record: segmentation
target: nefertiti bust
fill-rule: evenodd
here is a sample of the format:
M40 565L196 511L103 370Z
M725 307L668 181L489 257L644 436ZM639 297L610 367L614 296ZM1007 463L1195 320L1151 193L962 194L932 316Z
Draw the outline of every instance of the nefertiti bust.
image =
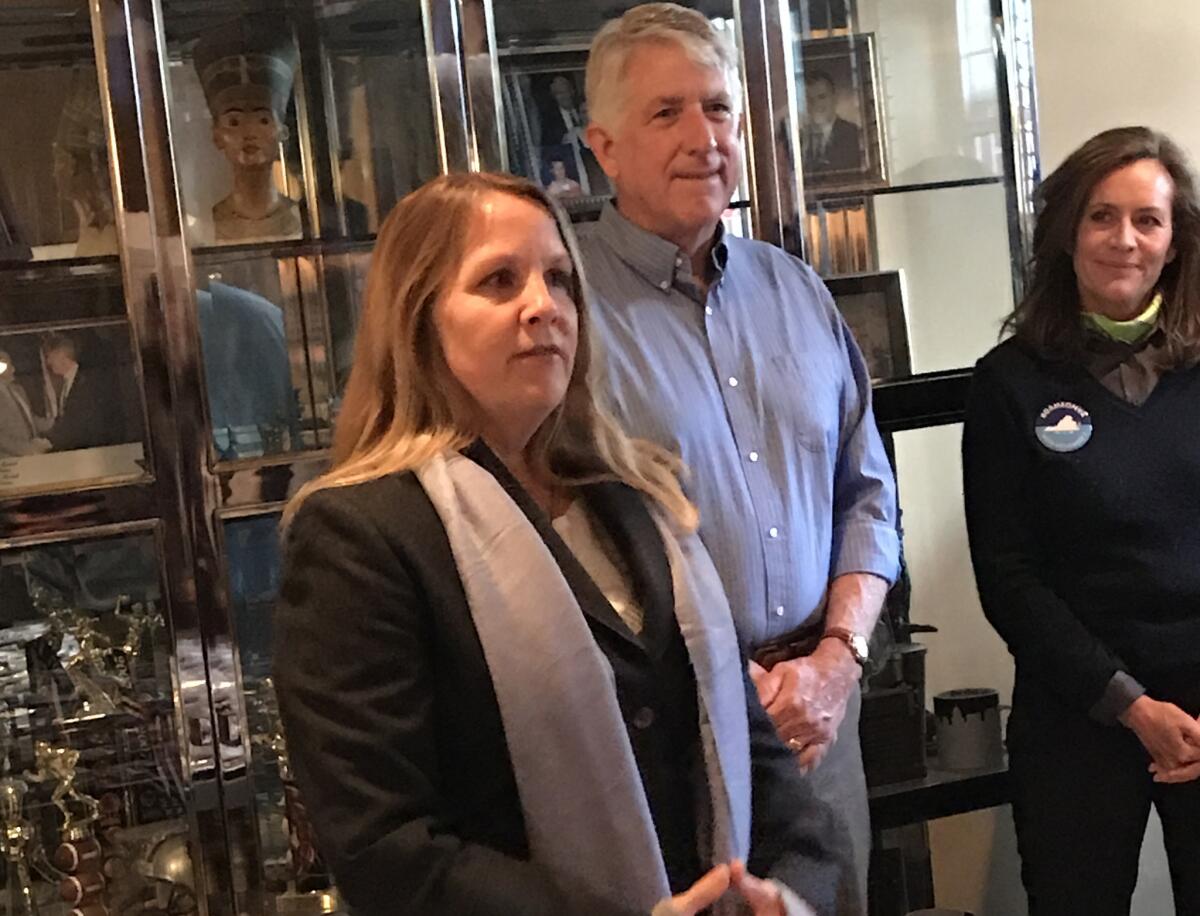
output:
M247 17L217 27L198 39L192 61L201 81L213 123L213 142L233 168L233 189L212 207L217 241L246 241L298 236L303 228L298 204L277 188L272 171L288 134L284 116L291 96L298 56L294 41L278 22L260 15Z

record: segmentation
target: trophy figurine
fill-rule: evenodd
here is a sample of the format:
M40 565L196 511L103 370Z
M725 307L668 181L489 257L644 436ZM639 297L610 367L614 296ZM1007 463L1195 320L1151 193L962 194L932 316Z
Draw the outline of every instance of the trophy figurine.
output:
M48 742L38 741L35 746L35 756L38 768L36 774L30 777L35 782L54 782L52 802L63 815L62 833L65 840L72 841L91 837L91 826L99 817L99 805L96 799L79 791L75 785L79 756L79 751L72 748L53 747Z
M53 784L51 800L62 814L61 843L53 855L53 862L64 874L59 883L60 897L75 909L97 914L106 912L103 897L105 886L101 848L91 827L100 816L99 802L75 787L80 752L72 748L55 747L45 741L38 741L35 746L36 773L30 777L33 781Z
M233 189L211 209L218 243L298 237L302 230L299 204L280 192L273 176L281 144L288 137L285 117L299 56L295 44L277 20L260 14L242 18L205 33L196 44L193 60L213 121L213 142L229 162L233 173Z
M8 897L7 916L37 916L38 912L34 897L27 850L33 838L33 827L23 816L23 802L28 790L27 784L22 780L12 777L0 778L0 818L2 822L4 853L6 860Z
M33 592L34 604L49 621L51 634L58 640L52 651L61 659L61 671L68 679L78 697L81 715L108 715L120 711L140 713L140 707L134 696L136 667L147 635L152 642L157 630L165 624L154 601L135 602L128 611L124 610L127 596L117 596L113 617L127 628L120 645L100 627L100 622L89 613L67 606L61 597L41 587Z

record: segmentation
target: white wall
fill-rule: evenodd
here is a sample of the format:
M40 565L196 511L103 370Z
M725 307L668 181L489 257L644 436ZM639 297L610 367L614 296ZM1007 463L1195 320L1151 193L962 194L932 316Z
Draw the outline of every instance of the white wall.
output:
M959 448L961 425L900 432L895 437L900 502L904 509L905 549L913 585L912 621L937 625L939 632L917 637L930 648L927 657L927 695L960 687L980 686L998 688L1005 704L1011 696L1013 667L1003 643L987 623L978 602L966 541ZM940 906L961 908L980 916L1024 916L1026 909L1020 884L1019 865L1010 811L1006 806L930 822L929 833L936 899Z
M1200 4L1187 0L1034 0L1035 51L1043 169L1048 172L1089 136L1111 126L1143 124L1167 131L1200 162L1200 115L1194 101L1200 97Z

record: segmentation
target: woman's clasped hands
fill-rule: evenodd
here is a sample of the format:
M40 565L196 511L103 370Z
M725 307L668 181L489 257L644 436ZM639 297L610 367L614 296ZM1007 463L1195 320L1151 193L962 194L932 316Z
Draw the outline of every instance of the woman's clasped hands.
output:
M727 893L737 894L750 909L753 916L815 916L812 910L792 895L793 904L790 909L779 884L750 875L743 861L735 859L729 864L721 864L710 870L686 891L671 898L667 905L655 910L654 916L696 916Z

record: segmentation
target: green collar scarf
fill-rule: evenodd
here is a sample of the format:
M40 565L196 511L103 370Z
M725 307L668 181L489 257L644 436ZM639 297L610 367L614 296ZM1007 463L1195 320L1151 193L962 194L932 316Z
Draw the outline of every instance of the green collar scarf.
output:
M1163 300L1161 291L1155 295L1146 309L1135 318L1123 321L1117 321L1100 314L1089 312L1083 312L1084 319L1107 337L1130 345L1138 343L1150 334L1156 326Z

